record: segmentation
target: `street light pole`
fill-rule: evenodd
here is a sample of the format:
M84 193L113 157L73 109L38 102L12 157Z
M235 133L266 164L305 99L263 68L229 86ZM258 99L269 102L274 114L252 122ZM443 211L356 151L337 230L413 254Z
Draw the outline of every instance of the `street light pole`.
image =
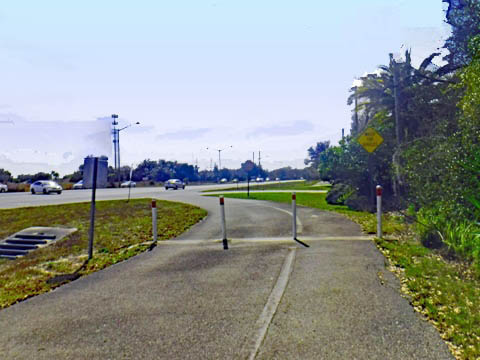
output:
M113 120L112 124L113 126L113 135L114 155L114 167L115 171L117 174L117 180L118 178L118 164L117 160L118 144L118 134L116 126L118 125L118 121L115 119L118 119L118 115L116 114L112 114L111 116Z
M228 148L232 148L233 146L231 145L227 147L222 149L212 149L208 147L205 149L210 150L214 150L218 151L219 161L219 170L221 170L221 152L227 149Z
M115 120L119 118L117 114L112 114L113 121L112 124L114 126L113 131L114 155L115 153L115 168L117 175L117 179L119 187L120 187L120 142L119 137L120 131L124 130L132 126L132 124L130 124L122 128L118 129L115 127L118 125L118 121ZM141 123L136 121L135 125L139 125Z
M218 169L220 172L221 168L221 152L227 149L228 148L232 148L233 146L231 145L227 147L222 149L212 149L208 147L205 149L210 150L214 150L218 151L219 161L219 167Z

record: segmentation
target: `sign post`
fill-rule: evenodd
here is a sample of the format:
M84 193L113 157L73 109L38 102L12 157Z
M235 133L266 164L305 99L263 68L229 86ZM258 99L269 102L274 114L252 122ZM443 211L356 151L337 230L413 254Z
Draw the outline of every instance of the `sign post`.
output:
M373 171L374 173L373 166L374 168L373 159L371 155L384 141L383 137L373 128L371 127L365 130L357 139L358 143L370 154L368 158L368 170L369 178L370 182L369 187L371 189L370 194L370 199L372 206L374 201L374 184Z
M90 220L89 238L88 257L89 261L93 256L93 245L94 235L95 213L95 202L97 182L98 161L98 157L95 156L93 165L92 184L92 195L91 199Z
M249 192L250 188L249 183L250 185L250 178L251 172L254 168L254 163L248 160L247 160L244 165L244 168L247 174L247 197L249 197Z

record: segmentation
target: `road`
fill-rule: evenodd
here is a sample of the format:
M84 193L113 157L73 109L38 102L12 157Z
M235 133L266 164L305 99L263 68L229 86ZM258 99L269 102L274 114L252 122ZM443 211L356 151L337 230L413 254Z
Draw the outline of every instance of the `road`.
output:
M192 187L185 191L165 191L161 189L133 189L134 197L153 197L192 203L207 209L210 216L177 239L163 242L153 250L63 286L49 293L26 300L0 312L0 358L19 359L255 359L453 359L434 328L420 317L400 294L398 281L384 266L385 259L357 225L337 214L299 207L299 237L311 246L305 249L290 238L292 216L288 205L257 201L226 199L227 232L231 249L223 250L220 240L219 207L217 198L199 196L197 188ZM37 196L50 201L81 199L89 194L66 192L60 196ZM100 190L99 198L113 198L125 195L117 190ZM31 200L18 196L17 205L26 206L31 201L44 201L28 195Z

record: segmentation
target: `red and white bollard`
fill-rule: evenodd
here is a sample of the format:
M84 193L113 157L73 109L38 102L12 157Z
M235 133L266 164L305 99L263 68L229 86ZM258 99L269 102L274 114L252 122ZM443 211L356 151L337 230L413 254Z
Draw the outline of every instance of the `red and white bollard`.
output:
M156 244L158 235L157 234L157 213L156 200L152 199L151 208L152 206L152 230L154 244L155 242Z
M228 249L228 245L226 229L225 211L224 206L224 197L222 196L219 197L220 203L221 222L222 232L222 237L223 247L225 250Z
M376 188L377 208L377 236L378 238L382 238L383 234L382 233L382 193L383 189L381 185L377 185Z
M296 211L296 194L294 191L292 194L292 230L293 240L297 240L297 236Z

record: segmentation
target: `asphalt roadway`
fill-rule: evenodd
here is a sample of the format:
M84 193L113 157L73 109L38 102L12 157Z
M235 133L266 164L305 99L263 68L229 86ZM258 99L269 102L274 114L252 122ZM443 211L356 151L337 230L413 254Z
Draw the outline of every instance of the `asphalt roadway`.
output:
M190 187L185 191L166 191L158 188L132 189L132 197L152 197L195 204L208 210L209 216L177 239L160 243L155 249L60 287L49 293L32 298L0 311L0 359L453 359L447 347L433 327L421 318L400 294L398 281L385 267L385 260L368 237L362 234L358 226L340 215L306 208L298 208L298 238L310 245L308 249L290 239L292 214L288 205L257 201L225 199L229 250L222 250L218 198L200 196L198 192L204 187ZM0 194L0 207L10 207L88 200L89 191L66 191L60 195ZM108 189L99 191L97 198L106 200L125 196L125 191Z

